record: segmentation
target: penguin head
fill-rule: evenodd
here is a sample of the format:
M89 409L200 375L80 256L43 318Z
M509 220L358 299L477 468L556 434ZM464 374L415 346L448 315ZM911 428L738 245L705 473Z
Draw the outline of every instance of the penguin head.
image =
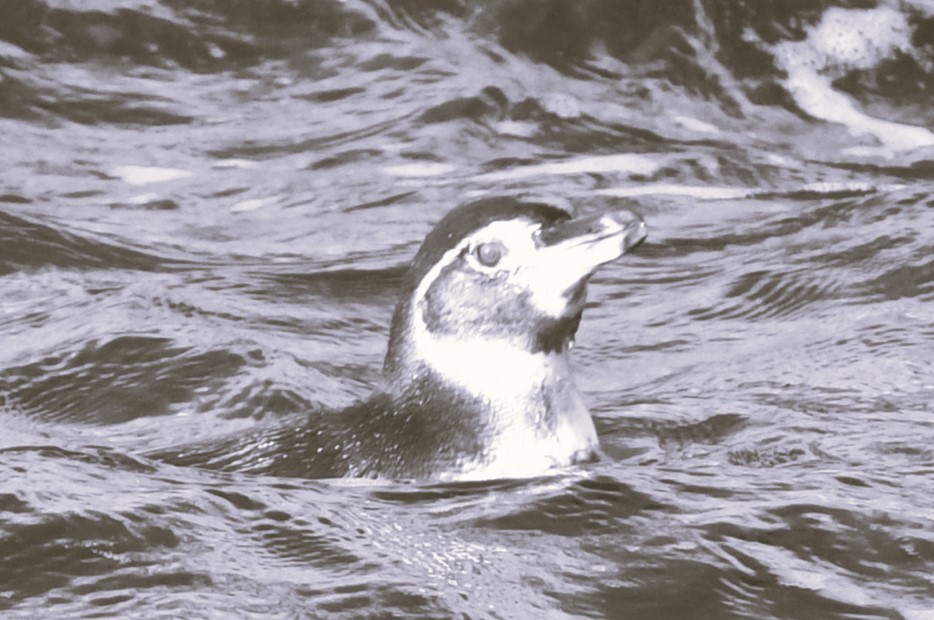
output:
M384 372L390 380L420 363L431 367L442 342L472 343L474 352L488 350L491 356L506 349L531 354L562 353L574 339L585 301L587 280L601 264L614 260L640 243L647 236L643 220L626 211L574 219L570 210L556 205L510 197L487 198L457 208L448 213L427 236L410 267L393 320Z

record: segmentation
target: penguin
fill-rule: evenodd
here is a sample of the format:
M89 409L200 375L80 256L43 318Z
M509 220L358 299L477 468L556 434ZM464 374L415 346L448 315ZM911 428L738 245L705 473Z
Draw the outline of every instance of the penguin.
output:
M644 220L626 210L576 218L568 207L514 196L487 197L453 209L427 235L405 275L391 324L381 386L371 396L340 411L314 413L300 425L279 426L202 448L181 448L160 456L171 463L266 474L318 478L370 478L453 481L528 477L597 458L599 445L592 418L575 383L570 353L584 307L588 281L598 268L638 246L647 235Z

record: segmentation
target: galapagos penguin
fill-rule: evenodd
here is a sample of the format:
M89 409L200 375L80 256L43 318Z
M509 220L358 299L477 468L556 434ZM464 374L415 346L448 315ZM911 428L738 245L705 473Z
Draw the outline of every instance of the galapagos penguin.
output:
M381 385L371 397L339 411L312 414L304 424L267 429L202 449L177 450L166 458L173 463L277 475L309 477L373 477L395 479L470 480L532 476L595 457L598 443L594 425L573 378L570 350L583 311L588 280L598 267L619 257L645 240L647 230L642 219L626 211L575 219L567 208L511 196L481 199L449 211L426 237L406 274L392 320Z

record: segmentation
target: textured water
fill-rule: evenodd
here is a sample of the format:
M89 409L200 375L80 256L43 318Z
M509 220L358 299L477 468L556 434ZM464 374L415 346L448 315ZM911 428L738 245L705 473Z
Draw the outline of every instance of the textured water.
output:
M934 106L934 10L926 0L866 2L619 1L379 2L312 0L248 2L5 0L0 4L0 611L3 618L588 617L627 618L934 618ZM257 429L306 424L306 416L365 397L377 383L397 285L420 240L448 208L496 192L533 192L571 201L583 214L628 207L645 215L651 235L640 251L602 269L594 280L574 354L607 459L536 479L448 485L269 477L168 465L150 455L189 444L216 445Z

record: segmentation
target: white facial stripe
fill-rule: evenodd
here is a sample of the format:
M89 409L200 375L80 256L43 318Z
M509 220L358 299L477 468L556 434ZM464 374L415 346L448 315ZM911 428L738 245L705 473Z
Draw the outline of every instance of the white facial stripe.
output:
M452 249L446 252L436 264L426 273L413 293L413 304L412 309L415 323L419 324L424 329L425 327L424 318L422 315L422 310L419 306L418 301L426 298L428 290L444 269L458 258L466 244L466 240L462 242Z
M455 261L466 247L474 248L481 243L493 241L501 241L509 251L497 268L502 270L507 264L521 264L521 260L531 260L537 248L531 236L542 227L538 224L521 220L511 220L494 222L466 237L456 246L445 253L437 263L423 278L418 287L415 294L416 299L422 298L443 269Z
M566 292L600 265L616 259L625 252L624 225L608 215L600 219L600 230L604 238L594 241L574 238L546 247L538 247L533 237L542 226L527 220L496 221L470 235L446 253L421 281L415 293L415 299L423 299L432 284L444 268L459 258L465 248L470 250L466 258L476 270L491 272L506 272L511 282L529 293L531 301L542 314L558 320L565 316L568 301ZM496 266L488 267L481 265L472 252L479 244L499 240L508 250ZM416 320L422 322L421 308L415 307Z
M494 222L468 236L452 249L446 252L432 269L428 271L419 284L414 293L414 300L424 299L429 289L445 267L457 260L465 248L475 248L480 244L493 241L500 241L506 246L507 252L496 266L490 268L482 266L473 258L469 259L477 270L493 272L504 271L514 272L523 265L534 261L537 250L533 236L542 226L525 220L507 220ZM415 307L416 320L424 322L420 308Z
M506 341L489 338L473 338L463 335L456 337L440 337L433 334L427 328L422 309L415 301L412 314L411 337L417 356L431 362L433 368L442 374L447 381L481 397L503 401L516 400L516 406L524 405L524 396L515 396L515 385L540 385L546 374L547 355L530 353ZM532 235L540 229L540 225L521 220L496 221L463 239L456 247L445 253L420 282L414 294L414 300L424 299L429 289L445 267L457 260L465 248L474 248L479 244L495 240L502 241L508 250L496 267L487 268L475 263L477 269L492 271L509 271L513 274L526 263L533 261L537 249Z

